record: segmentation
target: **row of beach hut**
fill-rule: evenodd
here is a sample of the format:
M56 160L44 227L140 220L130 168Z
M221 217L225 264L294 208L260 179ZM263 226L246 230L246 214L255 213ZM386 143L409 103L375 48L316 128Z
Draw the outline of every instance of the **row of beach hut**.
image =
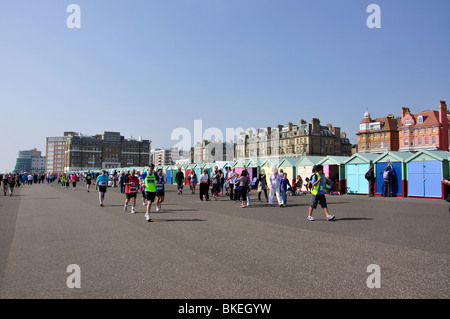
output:
M390 162L394 170L392 181L392 194L397 197L415 197L444 199L450 189L443 184L443 179L449 178L450 153L445 151L431 151L425 150L414 153L406 152L388 151L382 154L357 153L350 157L336 156L307 156L299 158L262 159L260 158L234 162L199 163L195 164L175 165L156 167L156 169L161 168L166 175L168 183L176 183L175 178L176 173L180 167L185 176L185 182L188 186L188 175L194 170L198 177L207 169L209 175L216 165L225 172L225 167L234 168L239 175L245 167L251 180L264 170L268 178L273 168L282 169L290 181L294 181L298 174L304 179L311 176L313 165L323 164L326 177L334 182L336 192L340 194L368 194L368 182L364 177L369 168L373 164L376 178L375 196L381 196L383 191L383 181L382 172ZM147 168L136 168L141 171Z

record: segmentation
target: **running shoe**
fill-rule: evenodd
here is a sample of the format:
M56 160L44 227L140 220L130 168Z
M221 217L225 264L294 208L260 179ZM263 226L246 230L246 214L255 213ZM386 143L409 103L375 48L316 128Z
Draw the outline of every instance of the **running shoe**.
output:
M335 216L333 215L328 215L330 216L326 219L329 221L336 219L335 218Z
M124 211L127 212L127 205L124 205Z
M309 216L306 218L310 221L315 221L314 217L310 216Z
M135 214L135 209L136 208L132 207L131 214Z

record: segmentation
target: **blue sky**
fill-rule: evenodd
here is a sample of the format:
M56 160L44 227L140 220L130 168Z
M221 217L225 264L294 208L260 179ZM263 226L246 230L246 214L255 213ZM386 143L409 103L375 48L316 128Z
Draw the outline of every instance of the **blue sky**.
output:
M170 141L174 128L185 127L193 131L194 120L203 120L203 127L232 128L266 127L318 117L323 125L331 123L345 131L353 142L366 107L373 117L400 114L401 107L410 107L413 112L437 108L441 99L450 104L450 23L448 17L450 0L417 1L411 0L281 0L161 0L157 1L51 0L30 1L2 0L0 6L0 102L4 136L1 140L0 171L13 170L18 150L36 148L45 152L45 136L61 136L64 131L75 131L88 134L117 130L127 137L142 136L153 141L152 147L170 147L178 141ZM72 2L81 7L81 29L70 29L66 27L67 7ZM373 2L381 7L381 29L368 29L366 7Z

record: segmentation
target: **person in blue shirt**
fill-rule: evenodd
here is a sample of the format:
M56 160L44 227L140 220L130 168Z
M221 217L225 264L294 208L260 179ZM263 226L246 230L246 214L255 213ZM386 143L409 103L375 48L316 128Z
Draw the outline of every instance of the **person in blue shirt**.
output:
M106 170L103 170L101 174L97 178L96 183L98 187L99 197L100 206L103 207L103 203L105 196L106 190L108 186L109 177L108 176L106 172Z
M288 185L291 189L292 187L287 177L287 173L283 173L283 177L281 180L281 187L283 206L286 207L287 195Z
M323 165L318 164L316 168L316 173L312 177L311 184L312 182L311 195L312 193L309 211L308 220L312 221L316 220L312 216L313 210L317 208L317 204L320 203L326 215L326 220L331 220L335 219L335 216L329 214L326 201L324 188L327 181L325 176L323 172Z

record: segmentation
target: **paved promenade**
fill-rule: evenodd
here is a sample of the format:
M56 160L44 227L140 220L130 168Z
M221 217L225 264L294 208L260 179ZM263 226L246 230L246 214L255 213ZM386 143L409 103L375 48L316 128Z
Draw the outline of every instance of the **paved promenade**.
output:
M124 195L116 188L108 189L104 207L99 206L97 192L86 193L83 183L78 183L77 191L67 190L56 184L25 186L12 197L0 197L0 298L216 298L443 298L450 298L449 270L450 260L450 221L449 204L441 200L390 198L371 198L364 196L327 196L330 212L336 216L336 221L326 221L321 207L314 212L315 222L306 220L310 196L288 197L288 208L279 208L257 203L256 192L252 191L252 207L241 209L239 204L221 196L218 201L202 202L186 188L183 195L177 195L175 188L168 185L162 213L152 213L153 223L145 222L144 209L139 195L136 215L123 212ZM67 267L72 264L79 265L81 289L69 289L66 284L68 276ZM379 265L381 288L368 288L366 281L371 274L366 269L373 264Z

